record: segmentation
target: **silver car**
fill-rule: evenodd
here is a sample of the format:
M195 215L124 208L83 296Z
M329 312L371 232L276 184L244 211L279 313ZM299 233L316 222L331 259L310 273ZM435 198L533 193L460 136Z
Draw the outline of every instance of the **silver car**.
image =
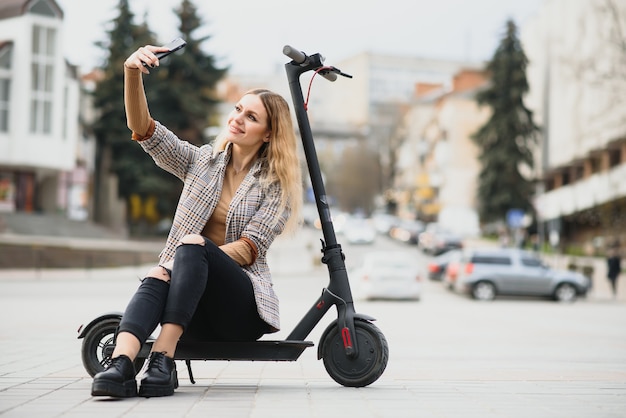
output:
M562 302L571 302L580 296L585 296L590 287L590 279L577 272L566 270L556 270L546 266L535 253L519 249L507 248L487 248L473 250L464 254L462 260L456 269L455 289L469 294L477 300L492 300L498 295L542 296L549 297Z

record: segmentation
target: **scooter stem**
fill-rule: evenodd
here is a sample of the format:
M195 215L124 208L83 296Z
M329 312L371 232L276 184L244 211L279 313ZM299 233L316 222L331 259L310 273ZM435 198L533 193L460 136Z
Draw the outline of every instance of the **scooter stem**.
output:
M345 264L345 257L337 241L329 206L329 200L326 194L309 120L306 111L300 80L300 76L307 71L317 70L323 66L323 57L319 54L308 56L302 54L304 58L290 62L285 65L296 116L320 221L323 235L322 248L323 255L322 262L328 266L330 281L328 288L331 298L323 294L321 299L313 306L309 312L298 325L290 337L306 337L328 308L326 305L322 312L319 307L327 299L337 306L339 317L338 325L340 334L345 336L344 340L355 340L354 316L355 312ZM351 356L358 354L356 345L345 344L346 355Z
M309 57L308 65L298 65L294 63L289 63L285 64L293 103L310 177L317 207L320 218L321 226L326 246L333 247L337 244L335 233L328 203L328 197L326 194L309 121L306 111L299 78L301 74L318 68L323 65L321 56L318 53Z

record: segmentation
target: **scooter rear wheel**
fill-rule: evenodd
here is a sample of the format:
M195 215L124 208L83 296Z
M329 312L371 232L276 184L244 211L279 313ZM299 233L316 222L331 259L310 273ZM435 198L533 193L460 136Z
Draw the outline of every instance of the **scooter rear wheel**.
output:
M82 343L81 356L83 365L89 375L93 377L98 373L104 370L107 365L111 362L110 354L107 353L107 348L113 345L116 331L120 321L120 318L107 318L93 325L86 333ZM135 371L139 371L144 364L145 358L137 357L134 362Z
M331 378L341 385L349 387L364 387L376 381L382 374L386 368L389 352L387 341L381 331L370 322L359 319L355 319L356 344L358 349L358 354L355 358L346 355L342 337L339 332L334 321L322 341L322 356L324 365Z

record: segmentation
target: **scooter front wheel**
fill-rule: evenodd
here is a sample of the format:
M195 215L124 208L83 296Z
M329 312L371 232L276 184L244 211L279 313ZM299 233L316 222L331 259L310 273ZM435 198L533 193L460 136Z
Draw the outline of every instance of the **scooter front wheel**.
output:
M374 382L381 376L385 369L388 361L389 351L387 342L381 331L370 322L360 319L355 319L355 323L356 343L359 355L353 357L346 355L342 337L339 332L335 321L330 325L321 342L323 363L331 378L341 385L351 387L364 387Z
M111 363L110 351L111 353L111 347L114 343L116 330L120 322L120 318L107 318L95 323L85 334L82 344L81 355L83 365L89 375L93 377L98 373L104 370L107 365ZM135 371L140 370L146 358L137 357L134 362Z

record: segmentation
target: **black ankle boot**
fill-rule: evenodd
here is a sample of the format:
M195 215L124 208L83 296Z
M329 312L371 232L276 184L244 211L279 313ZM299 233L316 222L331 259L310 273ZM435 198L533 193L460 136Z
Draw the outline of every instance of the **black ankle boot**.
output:
M133 363L130 358L124 355L120 355L112 360L105 370L95 375L92 384L92 396L132 397L137 396L137 386L135 376L136 375Z
M164 355L164 353L156 352L151 352L148 361L148 367L144 376L141 381L141 385L139 391L139 396L150 397L171 396L178 385L176 366L174 360Z

